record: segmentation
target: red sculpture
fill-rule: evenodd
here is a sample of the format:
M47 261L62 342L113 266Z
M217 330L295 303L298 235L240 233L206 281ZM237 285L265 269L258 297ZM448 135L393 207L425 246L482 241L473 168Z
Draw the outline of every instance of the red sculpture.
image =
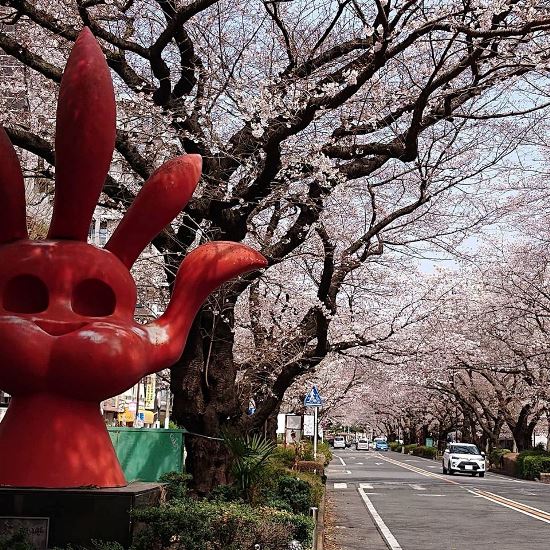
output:
M265 258L247 246L229 242L212 242L199 247L187 256L178 270L172 300L161 318L144 326L136 323L133 318L136 302L136 287L129 270L141 251L182 209L195 189L201 173L201 156L185 155L167 162L150 177L103 250L87 244L88 228L110 164L115 142L115 102L111 77L104 57L90 30L84 29L76 42L63 75L58 105L56 135L56 189L53 215L47 241L30 241L27 234L23 177L17 156L4 130L0 130L0 387L13 396L0 428L0 485L35 487L125 486L126 482L99 410L99 402L126 390L145 375L169 367L181 355L192 320L207 295L228 279L266 265Z

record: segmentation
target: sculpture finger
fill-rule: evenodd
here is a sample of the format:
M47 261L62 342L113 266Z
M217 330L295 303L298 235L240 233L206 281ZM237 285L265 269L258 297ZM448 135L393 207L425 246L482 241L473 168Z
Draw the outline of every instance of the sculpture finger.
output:
M201 176L202 164L202 156L193 154L177 157L167 162L154 172L144 185L105 247L117 256L129 269L146 245L172 221L188 202Z
M55 144L56 152L56 175L54 208L48 237L54 239L68 239L86 241L90 222L109 169L115 144L116 118L114 91L109 69L101 48L88 28L84 28L74 45L62 78L58 103Z
M189 329L198 310L209 294L225 282L241 274L263 268L267 266L267 260L258 252L245 245L232 242L217 241L208 243L199 247L189 254L182 263L177 274L172 298L166 311L158 320L145 326L151 341L155 346L155 364L153 372L171 365L177 360L183 351Z
M0 126L0 238L0 244L6 243L21 239L28 238L26 223L25 193L23 176L18 158L12 144L3 127Z

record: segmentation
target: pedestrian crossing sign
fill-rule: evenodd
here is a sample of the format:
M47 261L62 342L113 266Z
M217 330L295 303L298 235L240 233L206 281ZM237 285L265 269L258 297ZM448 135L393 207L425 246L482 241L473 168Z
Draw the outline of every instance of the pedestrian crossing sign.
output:
M306 396L304 400L304 406L308 407L320 407L323 405L321 397L316 386L313 386L310 392Z

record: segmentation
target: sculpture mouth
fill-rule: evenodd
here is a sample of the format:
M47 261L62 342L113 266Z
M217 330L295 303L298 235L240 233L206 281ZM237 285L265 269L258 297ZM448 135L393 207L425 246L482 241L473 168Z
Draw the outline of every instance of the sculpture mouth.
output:
M61 336L77 330L85 326L88 322L65 322L45 320L36 320L35 323L40 329L49 334L53 336Z

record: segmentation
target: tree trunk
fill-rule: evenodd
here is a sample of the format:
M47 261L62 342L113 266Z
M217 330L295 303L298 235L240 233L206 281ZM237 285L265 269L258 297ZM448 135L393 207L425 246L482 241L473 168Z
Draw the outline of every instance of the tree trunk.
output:
M186 468L193 477L192 486L200 494L206 494L220 484L230 483L230 470L231 458L222 441L207 438L220 438L224 428L237 428L242 417L235 383L237 370L232 354L233 336L230 326L232 312L228 313L224 311L224 317L229 321L222 321L220 317L204 310L199 313L190 331L186 347L180 360L172 367L171 388L174 395L173 417L178 424L196 435L188 435L185 444L187 453Z
M192 486L197 493L202 495L207 494L214 488L220 485L228 485L231 481L230 470L231 458L223 441L212 440L201 437L191 436L187 436L185 445L187 450L186 467L186 472L192 475Z
M532 448L532 437L535 425L535 424L528 422L529 414L531 410L530 405L525 405L520 412L516 423L509 422L509 424L516 446L518 452Z

